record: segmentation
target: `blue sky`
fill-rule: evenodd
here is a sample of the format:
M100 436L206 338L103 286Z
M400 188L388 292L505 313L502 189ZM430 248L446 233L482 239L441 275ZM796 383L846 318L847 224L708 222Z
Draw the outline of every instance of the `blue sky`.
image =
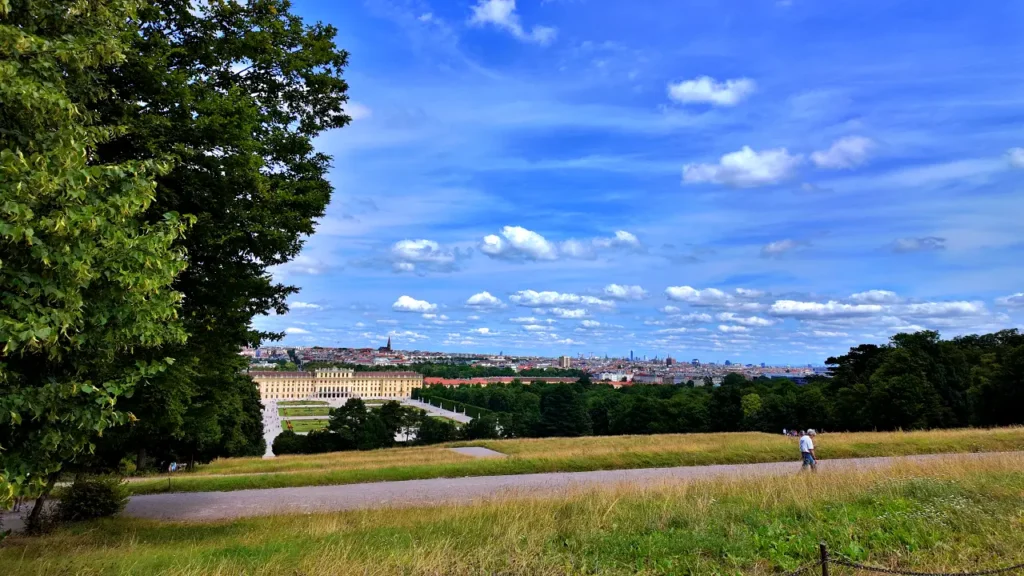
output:
M285 344L377 347L390 335L398 348L495 353L654 355L736 362L818 363L861 342L883 342L898 330L937 329L946 336L1024 326L1024 2L816 0L377 0L334 2L299 0L294 9L305 18L336 25L339 45L351 52L349 126L320 137L318 147L334 156L332 204L299 258L273 271L277 278L301 287L288 315L257 318L257 326L288 332Z

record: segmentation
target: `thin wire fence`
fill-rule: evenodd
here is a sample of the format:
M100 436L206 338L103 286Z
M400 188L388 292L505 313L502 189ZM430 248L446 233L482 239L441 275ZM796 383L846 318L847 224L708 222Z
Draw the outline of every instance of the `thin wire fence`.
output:
M832 556L829 552L826 544L822 542L819 549L820 559L814 562L806 564L793 571L785 572L782 576L798 576L815 574L819 572L823 576L830 576L830 568L834 566L850 568L855 570L875 573L905 576L988 576L1018 572L1024 573L1024 563L995 568L973 571L949 572L926 572L886 568L864 564L842 557Z

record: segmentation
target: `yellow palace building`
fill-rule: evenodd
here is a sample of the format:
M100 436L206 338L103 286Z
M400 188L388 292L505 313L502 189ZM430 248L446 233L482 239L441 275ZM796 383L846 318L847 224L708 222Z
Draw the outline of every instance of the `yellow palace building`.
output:
M266 400L284 400L354 398L409 398L413 389L423 387L423 376L415 372L356 372L350 369L332 368L311 372L255 371L248 373L258 385L261 399Z

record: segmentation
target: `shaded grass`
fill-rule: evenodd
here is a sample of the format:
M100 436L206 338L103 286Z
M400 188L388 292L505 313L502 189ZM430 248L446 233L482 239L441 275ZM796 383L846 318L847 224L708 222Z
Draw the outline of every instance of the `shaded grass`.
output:
M222 459L201 467L197 472L174 479L170 491L212 491L338 484L448 477L538 473L788 461L798 459L797 440L777 435L757 433L707 434L532 439L466 442L435 446L280 457L268 460L257 458ZM916 432L824 434L817 438L819 456L823 459L939 453L1024 451L1024 427L987 430L975 429ZM455 454L446 449L455 446L482 446L511 456L503 459L474 459ZM129 485L134 494L168 492L167 482L140 482ZM212 478L215 473L235 475Z
M281 423L282 430L287 430L289 421L292 425L292 430L297 433L302 432L309 432L315 430L325 429L329 421L328 419L316 419L314 420L283 420Z
M278 410L280 417L311 416L329 416L330 411L329 407L316 407L312 408L279 408Z
M311 576L345 574L467 575L472 574L541 575L774 574L816 559L818 541L827 541L834 553L877 565L927 571L972 570L1024 562L1024 456L995 455L982 459L951 458L868 470L772 477L683 481L649 486L627 485L522 499L507 497L471 505L377 510L311 515L287 515L203 524L116 519L73 526L45 538L11 538L0 552L0 565L12 574L305 574Z

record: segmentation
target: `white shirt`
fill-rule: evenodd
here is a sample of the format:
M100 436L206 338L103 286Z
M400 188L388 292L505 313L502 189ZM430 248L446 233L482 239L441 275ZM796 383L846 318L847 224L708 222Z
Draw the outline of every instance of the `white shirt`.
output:
M812 440L809 435L805 435L800 438L799 442L800 448L801 453L810 452L814 449L814 445Z

